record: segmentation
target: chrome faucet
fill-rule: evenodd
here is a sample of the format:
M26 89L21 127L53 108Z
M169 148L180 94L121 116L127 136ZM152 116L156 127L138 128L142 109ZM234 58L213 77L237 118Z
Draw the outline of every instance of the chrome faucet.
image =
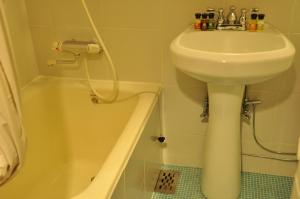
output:
M236 14L236 7L232 5L225 21L224 12L222 8L220 9L219 10L219 14L217 24L217 30L232 30L245 31L246 29L246 15L247 11L246 9L242 9L241 11L241 15L239 19L238 18Z
M237 20L237 16L235 12L236 9L235 6L231 6L230 9L230 11L228 15L227 16L227 24L232 25L236 24Z
M217 26L220 26L224 24L225 23L224 12L224 11L221 7L218 11L219 15L218 13Z

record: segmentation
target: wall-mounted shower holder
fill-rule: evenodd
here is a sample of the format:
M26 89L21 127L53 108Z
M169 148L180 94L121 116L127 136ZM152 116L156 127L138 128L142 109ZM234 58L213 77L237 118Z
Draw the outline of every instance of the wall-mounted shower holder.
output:
M78 66L79 64L79 59L82 54L99 54L103 51L100 45L92 41L80 41L73 39L74 40L58 41L54 42L52 45L52 50L59 53L68 53L72 54L74 58L72 59L52 59L47 61L47 66L52 67L56 65L74 65Z

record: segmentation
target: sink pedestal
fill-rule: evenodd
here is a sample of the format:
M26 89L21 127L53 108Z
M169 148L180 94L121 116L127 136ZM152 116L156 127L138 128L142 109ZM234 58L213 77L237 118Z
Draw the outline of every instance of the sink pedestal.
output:
M210 199L238 199L240 192L241 166L241 151L240 128L240 117L242 101L245 87L244 85L227 85L208 83L209 105L209 119L208 130L205 145L205 150L203 171L203 175L201 183L201 188L204 195Z
M290 68L295 53L295 49L293 45L286 36L270 25L266 23L264 32L250 33L247 31L195 31L191 26L174 39L170 45L171 57L175 67L190 76L202 81L208 82L209 102L209 123L205 146L203 177L201 184L202 192L210 199L237 199L240 192L241 152L240 127L240 115L244 89L244 85L255 84L274 78Z

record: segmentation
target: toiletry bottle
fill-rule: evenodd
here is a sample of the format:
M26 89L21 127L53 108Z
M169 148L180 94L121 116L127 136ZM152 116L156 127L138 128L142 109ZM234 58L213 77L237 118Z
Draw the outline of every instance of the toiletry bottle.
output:
M252 32L256 32L257 28L257 15L258 14L254 13L252 14L251 15L251 20L249 20L248 29L248 31Z
M197 13L195 14L195 18L194 29L197 30L201 30L201 13Z
M215 29L215 27L216 23L214 18L215 14L212 12L208 14L209 18L208 25L208 30L210 30L210 31Z
M265 14L258 14L257 29L257 31L264 31L264 22Z
M201 30L206 31L208 28L208 18L207 20L208 14L207 13L203 13L202 16L201 25L202 23Z

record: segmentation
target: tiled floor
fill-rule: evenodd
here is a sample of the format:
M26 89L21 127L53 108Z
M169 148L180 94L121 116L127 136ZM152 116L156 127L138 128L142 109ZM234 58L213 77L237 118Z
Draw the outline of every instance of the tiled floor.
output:
M292 183L293 179L290 177L278 176L262 174L244 172L242 175L242 184L241 195L240 199L289 199L291 191ZM200 185L201 169L195 168L183 167L173 166L165 166L165 169L180 171L181 175L179 183L177 186L176 194L170 195L162 194L158 193L154 193L152 199L205 199L205 197L201 194L200 189Z

